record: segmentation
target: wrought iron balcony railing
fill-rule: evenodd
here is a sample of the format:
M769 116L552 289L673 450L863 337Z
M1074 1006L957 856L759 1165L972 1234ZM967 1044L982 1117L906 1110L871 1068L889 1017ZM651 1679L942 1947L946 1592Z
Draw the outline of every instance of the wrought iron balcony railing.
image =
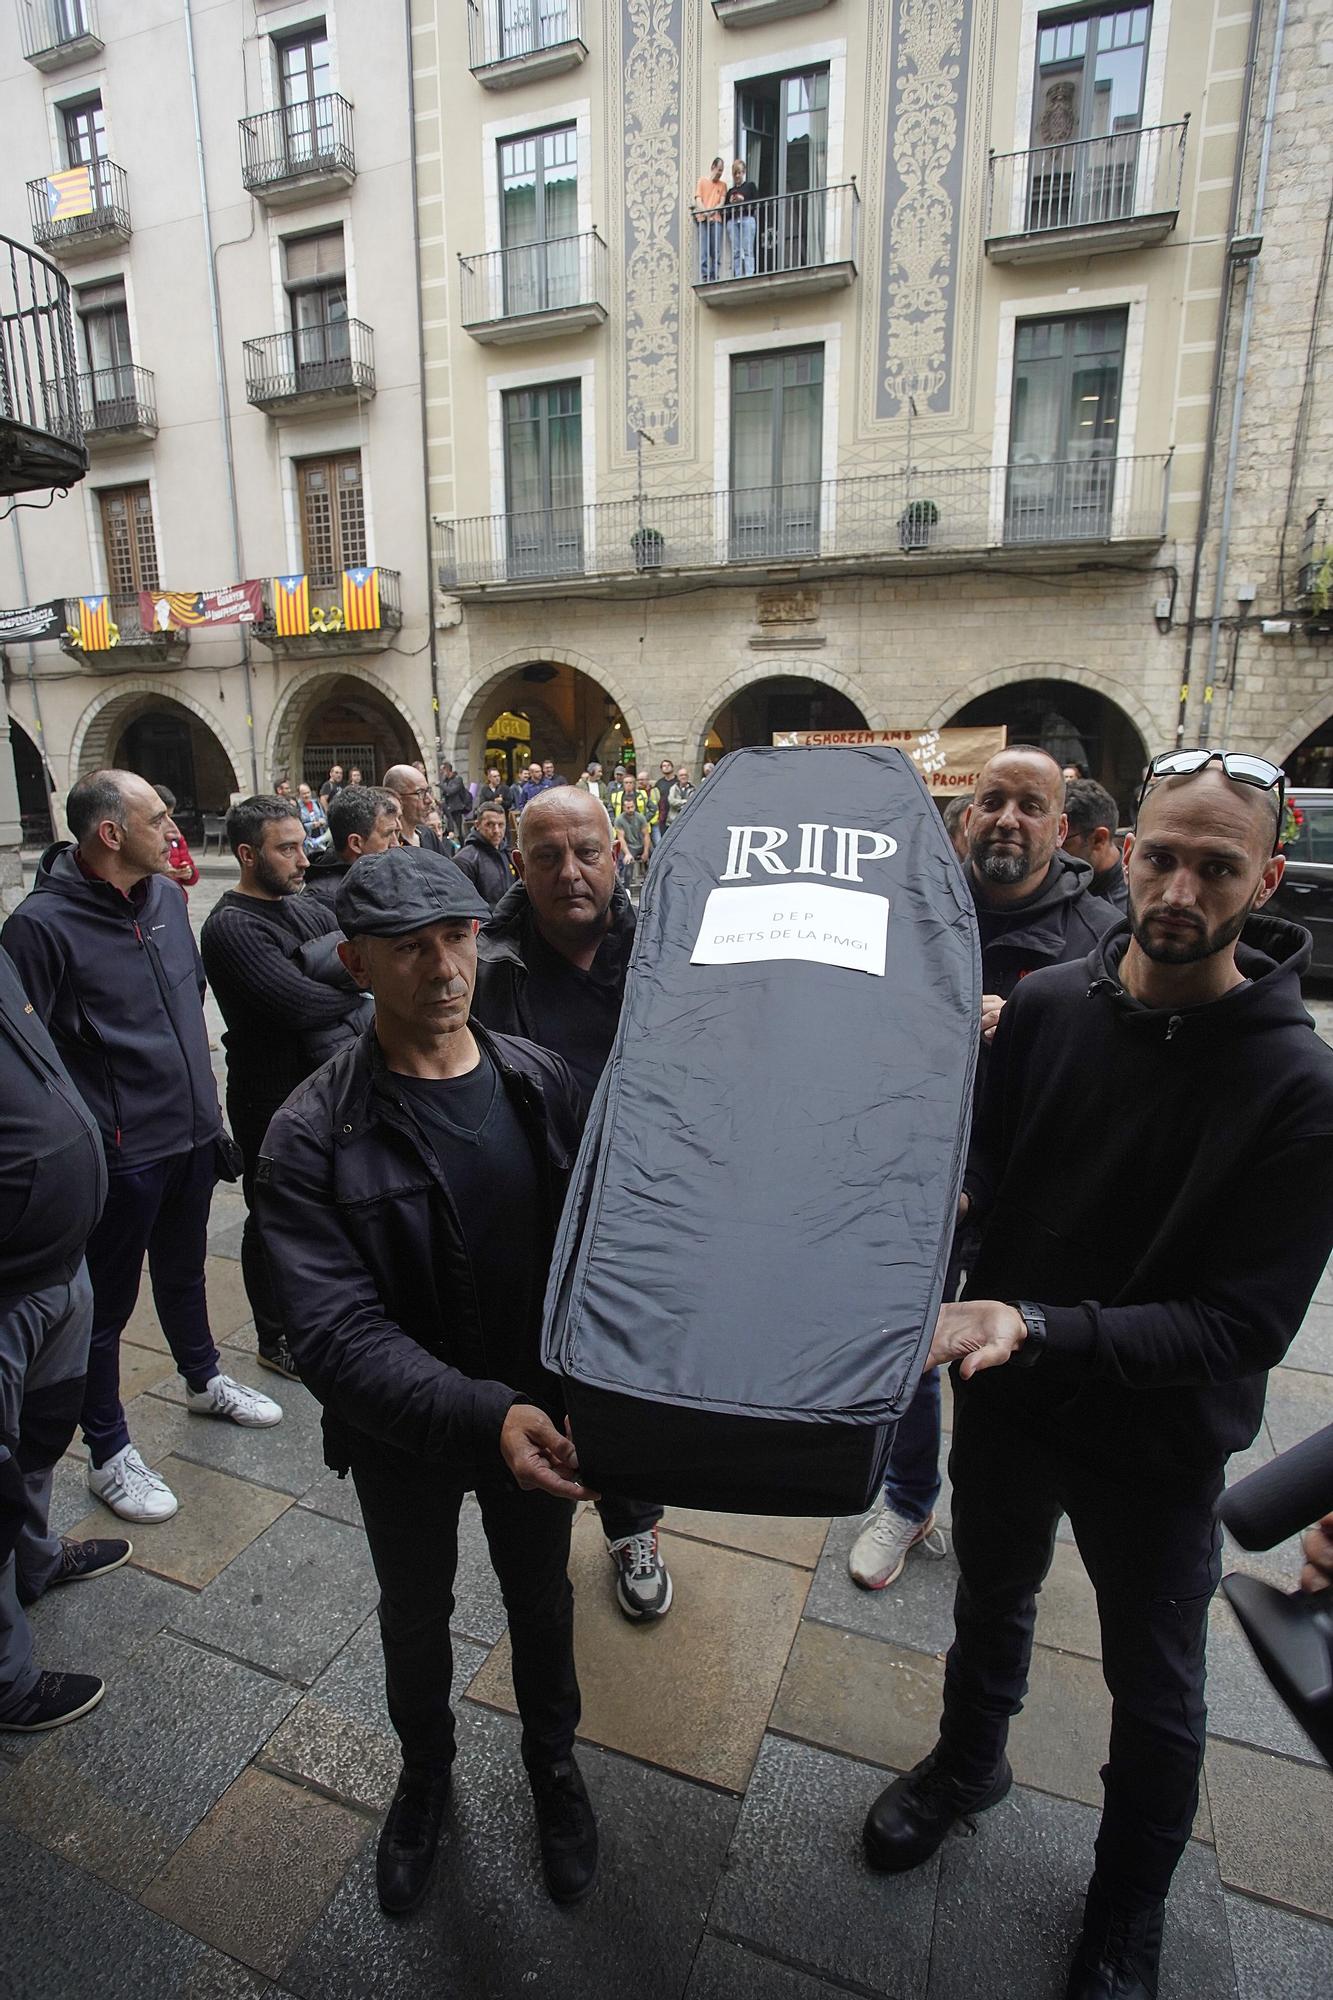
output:
M243 181L247 190L263 196L293 183L312 184L331 179L346 183L356 175L352 105L339 94L332 93L251 116L240 121Z
M101 158L28 181L29 209L34 243L59 255L127 240L131 232L127 177L123 168L109 159ZM89 178L86 189L78 177L81 166Z
M134 365L123 364L82 373L78 376L78 394L85 434L90 438L120 434L139 436L155 434L158 426L155 397L155 379L152 371Z
M736 208L727 206L694 218L692 282L706 294L711 286L725 285L731 298L733 282L743 282L759 294L773 291L777 280L808 287L808 280L836 266L843 274L839 282L848 282L854 273L858 241L860 200L855 181L759 199Z
M306 399L374 395L375 375L372 328L357 319L320 322L244 342L247 399L259 408L280 406Z
M582 0L468 0L469 66L474 73L505 65L517 65L567 50L574 61L585 55Z
M94 0L17 0L23 56L36 67L45 70L56 69L85 55L97 53L104 46L99 33Z
M376 565L379 613L378 626L349 621L344 601L344 571L312 572L307 574L308 624L301 631L300 620L280 605L277 581L291 583L293 579L266 579L263 590L263 618L254 629L256 638L273 652L317 654L321 650L349 650L385 647L402 625L400 572ZM362 604L361 616L369 615L369 606Z
M605 319L609 289L606 245L595 230L576 235L460 257L462 323L467 329L546 314Z
M77 369L69 284L60 271L40 254L0 236L0 495L67 486L82 478L87 468L77 384Z
M1189 118L1161 127L1127 129L1104 136L1039 147L1012 154L990 155L987 250L1016 238L1035 238L1058 232L1105 231L1123 235L1126 225L1154 223L1156 235L1167 235L1178 214Z
M1170 457L1136 457L977 467L919 467L863 477L686 494L658 494L584 506L467 518L436 527L437 582L447 590L567 578L610 576L657 569L710 570L746 563L908 561L923 553L970 557L1063 544L1160 541L1165 533Z

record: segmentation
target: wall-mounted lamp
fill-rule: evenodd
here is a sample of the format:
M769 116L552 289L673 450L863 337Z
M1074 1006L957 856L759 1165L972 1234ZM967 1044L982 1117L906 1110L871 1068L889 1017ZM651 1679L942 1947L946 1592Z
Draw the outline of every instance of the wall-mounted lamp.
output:
M1232 238L1227 249L1228 260L1233 264L1248 263L1257 258L1263 246L1263 237L1259 234L1239 236Z

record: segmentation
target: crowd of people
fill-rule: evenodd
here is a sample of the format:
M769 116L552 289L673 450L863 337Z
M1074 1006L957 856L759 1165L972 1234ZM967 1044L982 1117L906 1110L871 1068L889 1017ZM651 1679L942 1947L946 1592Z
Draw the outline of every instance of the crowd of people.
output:
M247 1208L241 1260L263 1366L304 1385L322 1404L327 1463L354 1482L378 1579L388 1705L403 1761L376 1855L381 1907L399 1915L421 1900L435 1858L455 1753L449 1624L462 1497L474 1491L508 1616L521 1743L549 1894L577 1902L597 1875L598 1822L574 1752L580 1712L567 1555L576 1506L597 1502L619 1610L642 1626L665 1618L674 1600L654 1498L589 1493L539 1341L544 1283L584 1118L617 1032L637 929L633 887L696 790L688 770L663 759L653 783L591 762L575 783L534 762L517 784L398 764L373 786L334 765L326 785L240 800L225 820L237 876L193 939L170 803L140 776L108 769L76 783L65 804L72 840L51 849L0 939L0 1213L0 1730L38 1731L76 1720L103 1696L96 1676L37 1663L24 1607L51 1587L98 1577L129 1560L129 1539L61 1540L46 1527L53 1464L81 1425L90 1490L126 1524L164 1520L178 1499L133 1444L119 1397L118 1353L144 1267L192 1416L244 1425L280 1424L281 1405L225 1374L209 1328L204 1267L209 1206L217 1180L240 1178ZM1150 765L1129 836L1108 793L1039 749L1018 744L996 755L944 817L977 915L984 983L971 1148L944 1296L921 1383L896 1432L884 1487L848 1558L856 1585L882 1590L935 1530L941 1447L939 1368L954 1372L953 1535L960 1573L938 1744L875 1801L861 1836L871 1867L908 1871L1010 1788L1006 1733L1025 1696L1038 1593L1066 1512L1097 1594L1112 1714L1102 1817L1069 2000L1141 2000L1156 1993L1164 1901L1195 1816L1204 1741L1204 1636L1220 1563L1215 1508L1227 1459L1257 1434L1267 1378L1300 1325L1333 1243L1333 1062L1300 1003L1307 935L1262 911L1282 876L1283 773L1257 756L1175 751ZM226 1123L218 1106L202 1008L206 980L226 1022ZM1333 1578L1333 1515L1306 1537L1308 1589Z

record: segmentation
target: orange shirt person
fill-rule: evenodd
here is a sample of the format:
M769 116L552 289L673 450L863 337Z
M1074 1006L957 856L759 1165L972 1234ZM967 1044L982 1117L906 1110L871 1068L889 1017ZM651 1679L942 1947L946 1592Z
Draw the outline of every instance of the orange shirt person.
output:
M724 163L719 155L712 161L709 174L701 177L696 186L693 208L698 234L699 252L699 282L715 281L719 274L721 238L721 208L726 192L723 177Z

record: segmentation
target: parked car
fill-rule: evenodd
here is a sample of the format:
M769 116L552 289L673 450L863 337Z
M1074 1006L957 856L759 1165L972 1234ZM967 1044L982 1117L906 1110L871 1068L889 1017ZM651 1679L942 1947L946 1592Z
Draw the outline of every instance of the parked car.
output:
M1285 847L1286 863L1285 875L1269 906L1275 912L1303 926L1311 933L1314 943L1311 971L1319 976L1333 978L1333 788L1296 788L1287 795L1298 819L1296 838Z

